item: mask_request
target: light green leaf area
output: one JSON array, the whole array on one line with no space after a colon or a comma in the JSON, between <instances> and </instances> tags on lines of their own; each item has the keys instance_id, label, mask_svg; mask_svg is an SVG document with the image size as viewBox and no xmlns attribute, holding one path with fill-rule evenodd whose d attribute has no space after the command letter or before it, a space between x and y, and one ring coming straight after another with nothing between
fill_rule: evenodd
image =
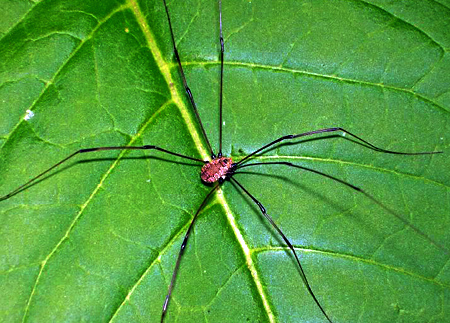
<instances>
[{"instance_id":1,"label":"light green leaf area","mask_svg":"<svg viewBox=\"0 0 450 323\"><path fill-rule=\"evenodd\" d=\"M343 184L311 172L280 165L252 166L233 176L262 203L296 249L314 294L333 322L448 322L450 311L450 32L450 1L331 0L273 1L223 0L223 24L225 47L223 153L236 161L280 136L340 126L383 148L402 152L443 151L443 154L414 156L383 154L338 133L314 136L272 147L249 162L285 161L326 173L363 189L379 203ZM193 216L211 188L201 183L199 170L203 164L154 151L105 151L80 154L14 196L0 202L0 321L5 322L160 322L163 303L183 238ZM1 1L0 37L0 197L8 193L78 149L103 146L154 145L196 158L209 159L209 151L182 85L173 52L162 0L96 1ZM227 180L202 210L186 247L167 314L167 322L327 322L303 283L293 255L250 198ZM219 18L217 1L171 0L169 9L181 59L209 140L217 154L219 126Z\"/></svg>"}]
</instances>

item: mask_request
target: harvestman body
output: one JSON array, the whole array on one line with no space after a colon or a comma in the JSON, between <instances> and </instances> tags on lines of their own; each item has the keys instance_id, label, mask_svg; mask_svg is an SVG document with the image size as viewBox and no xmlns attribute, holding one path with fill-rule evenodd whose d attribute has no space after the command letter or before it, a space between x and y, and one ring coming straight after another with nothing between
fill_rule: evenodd
<instances>
[{"instance_id":1,"label":"harvestman body","mask_svg":"<svg viewBox=\"0 0 450 323\"><path fill-rule=\"evenodd\" d=\"M366 192L360 188L333 176L311 169L288 162L261 162L245 164L251 157L278 143L316 134L327 133L335 133L348 135L358 141L364 146L378 152L401 155L413 155L436 154L442 152L425 152L409 153L387 150L377 147L358 136L340 127L335 127L316 130L293 135L285 135L263 146L235 163L231 157L222 157L222 99L224 55L224 43L222 29L222 19L221 0L218 1L219 8L220 50L220 86L219 117L219 151L216 156L212 149L199 115L192 93L188 86L176 45L169 13L165 0L162 1L166 12L175 58L178 65L182 81L211 156L211 161L204 161L200 159L176 153L154 145L98 147L78 150L1 198L0 201L5 200L25 189L38 179L75 156L79 154L108 150L155 150L181 158L192 160L203 164L201 171L201 180L207 184L213 184L213 188L208 193L193 217L183 240L176 262L167 294L164 301L160 322L164 321L180 264L187 242L194 224L200 211L219 186L228 180L234 183L253 200L269 223L272 225L291 251L300 270L300 276L312 298L328 322L332 322L330 317L322 306L309 284L297 254L291 243L282 231L268 214L263 205L239 182L232 177L239 172L235 172L241 168L261 165L281 165L304 170L323 176L342 184L364 195L402 221L417 233L448 254L450 253L446 248L438 244L406 220L400 215L389 209Z\"/></svg>"},{"instance_id":2,"label":"harvestman body","mask_svg":"<svg viewBox=\"0 0 450 323\"><path fill-rule=\"evenodd\" d=\"M203 182L208 183L213 183L222 180L222 181L226 179L226 177L232 174L232 169L233 163L231 158L219 157L207 163L202 167L201 172L201 178Z\"/></svg>"}]
</instances>

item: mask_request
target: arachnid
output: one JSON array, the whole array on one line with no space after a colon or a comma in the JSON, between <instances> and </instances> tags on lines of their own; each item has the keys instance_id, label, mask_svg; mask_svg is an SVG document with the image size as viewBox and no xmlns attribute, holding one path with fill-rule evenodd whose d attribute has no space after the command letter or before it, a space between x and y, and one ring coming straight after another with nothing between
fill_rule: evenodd
<instances>
[{"instance_id":1,"label":"arachnid","mask_svg":"<svg viewBox=\"0 0 450 323\"><path fill-rule=\"evenodd\" d=\"M438 81L447 74L444 28L427 27L428 11L349 1L314 1L276 3L229 1L223 4L225 47L223 154L237 161L279 136L340 125L384 149L407 151L445 150L449 146L443 130L448 123L445 82ZM199 181L199 163L153 152L113 151L87 155L49 174L12 198L1 201L4 287L2 291L5 317L12 321L84 320L105 321L158 320L181 241L191 219L210 189ZM1 57L8 71L3 74L4 106L1 113L2 145L0 153L1 190L6 193L77 149L102 146L153 145L203 160L211 156L182 86L161 1L114 3L55 3L50 1L32 5L26 13L16 15L2 38ZM261 201L295 246L315 294L334 322L365 321L375 322L440 320L447 312L440 306L448 293L447 254L376 203L347 187L312 173L275 165L242 169L238 179ZM321 321L326 320L302 282L292 257L276 232L259 214L259 210L238 186L225 185L205 205L195 225L183 258L166 321ZM324 139L307 137L296 144L274 146L252 162L290 162L338 177L369 192L389 209L404 216L436 243L448 247L448 155L394 156L373 151L339 137ZM211 144L217 152L219 85L218 17L217 2L172 1L169 6L181 60ZM433 15L435 25L442 20Z\"/></svg>"}]
</instances>

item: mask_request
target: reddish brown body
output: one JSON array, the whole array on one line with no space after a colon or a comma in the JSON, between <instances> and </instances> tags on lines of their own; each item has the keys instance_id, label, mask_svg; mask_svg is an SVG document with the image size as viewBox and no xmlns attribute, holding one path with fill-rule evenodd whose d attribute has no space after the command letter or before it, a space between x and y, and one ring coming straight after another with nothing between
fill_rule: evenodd
<instances>
[{"instance_id":1,"label":"reddish brown body","mask_svg":"<svg viewBox=\"0 0 450 323\"><path fill-rule=\"evenodd\" d=\"M221 157L212 160L204 165L201 170L201 178L203 182L209 183L213 183L219 180L220 178L225 179L227 174L231 167L233 163L231 158L227 157Z\"/></svg>"}]
</instances>

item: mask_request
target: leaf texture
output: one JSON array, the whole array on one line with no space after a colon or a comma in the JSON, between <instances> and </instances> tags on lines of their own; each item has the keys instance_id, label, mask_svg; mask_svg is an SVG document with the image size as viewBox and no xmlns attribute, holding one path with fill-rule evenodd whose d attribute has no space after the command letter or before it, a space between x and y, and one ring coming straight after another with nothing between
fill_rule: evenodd
<instances>
[{"instance_id":1,"label":"leaf texture","mask_svg":"<svg viewBox=\"0 0 450 323\"><path fill-rule=\"evenodd\" d=\"M342 136L318 136L276 146L255 157L254 161L286 161L326 173L362 188L386 208L343 185L313 173L277 165L244 168L236 177L264 206L296 248L312 289L333 322L446 322L450 313L450 269L448 264L450 244L450 136L450 3L446 1L327 0L273 1L226 0L222 3L225 46L223 153L237 160L280 136L335 126L343 127L380 147L400 151L444 151L440 155L404 156L379 153ZM162 306L183 237L195 212L210 189L199 181L201 164L153 151L109 151L84 154L61 166L25 190L0 203L0 287L0 315L2 322L159 322ZM187 100L173 54L168 25L162 0L12 2L1 0L5 13L0 24L0 195L6 194L78 149L102 146L155 145L196 158L209 159L209 153L197 121ZM228 181L202 211L187 246L168 311L167 322L326 322L303 284L292 254L249 197ZM181 59L213 151L218 152L219 56L218 6L216 1L170 1L168 5ZM427 239L393 215L398 214L425 234Z\"/></svg>"}]
</instances>

